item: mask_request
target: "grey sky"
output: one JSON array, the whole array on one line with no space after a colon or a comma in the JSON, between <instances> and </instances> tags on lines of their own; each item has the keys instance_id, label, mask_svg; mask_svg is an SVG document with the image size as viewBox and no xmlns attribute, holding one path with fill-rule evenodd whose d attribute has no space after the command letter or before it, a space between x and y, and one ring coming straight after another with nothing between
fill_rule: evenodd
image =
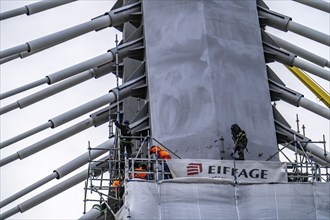
<instances>
[{"instance_id":1,"label":"grey sky","mask_svg":"<svg viewBox=\"0 0 330 220\"><path fill-rule=\"evenodd\" d=\"M11 62L1 65L1 93L45 77L45 76L75 64L102 54L115 45L115 33L121 38L120 33L111 27L98 32L92 32L85 35L24 59L17 59ZM90 140L92 148L105 141L108 136L107 124L97 128L91 128L62 142L21 161L16 161L0 169L1 181L0 186L1 200L9 196L49 174L55 169L86 151ZM3 50L92 19L111 9L114 1L92 1L82 0L31 16L24 15L0 22L1 41L0 48ZM115 86L115 77L111 74L97 80L92 79L87 82L24 109L16 110L1 116L1 142L46 122L51 118L75 107L98 97L106 93ZM22 214L15 215L10 219L76 219L82 215L84 194L84 185L80 184L75 187ZM306 25L329 35L329 14L291 1L265 1L272 10L277 11L292 17L294 21ZM329 121L308 111L279 101L277 107L294 129L296 128L295 117L298 112L302 124L306 125L306 135L314 140L322 140L322 134L327 134L327 140L329 144ZM330 60L330 48L291 33L284 33L268 28L272 33ZM1 150L1 159L71 125L86 119L89 115L85 115L73 121L54 130L49 129ZM287 69L278 64L270 64L272 68L289 87L303 93L307 98L324 106ZM1 0L1 12L31 4L36 1L17 1ZM3 208L2 212L24 201L32 196L62 181L55 180L49 184L13 203ZM4 106L48 86L41 87L1 101L1 106ZM329 91L330 84L319 78L312 76L316 81ZM94 204L90 202L87 210Z\"/></svg>"}]
</instances>

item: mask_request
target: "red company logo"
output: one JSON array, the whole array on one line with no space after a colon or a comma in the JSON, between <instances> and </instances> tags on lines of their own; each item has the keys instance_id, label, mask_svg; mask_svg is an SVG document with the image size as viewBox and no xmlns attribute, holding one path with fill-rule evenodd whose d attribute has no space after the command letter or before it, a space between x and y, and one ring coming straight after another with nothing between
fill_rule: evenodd
<instances>
[{"instance_id":1,"label":"red company logo","mask_svg":"<svg viewBox=\"0 0 330 220\"><path fill-rule=\"evenodd\" d=\"M202 164L200 163L189 163L187 166L187 175L195 175L201 173L203 171L202 168Z\"/></svg>"}]
</instances>

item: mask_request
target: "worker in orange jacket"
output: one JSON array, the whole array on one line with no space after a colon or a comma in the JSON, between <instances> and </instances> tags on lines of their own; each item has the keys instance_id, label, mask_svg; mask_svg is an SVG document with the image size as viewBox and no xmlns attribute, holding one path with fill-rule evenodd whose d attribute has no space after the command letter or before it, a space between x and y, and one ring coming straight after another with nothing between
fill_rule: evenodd
<instances>
[{"instance_id":1,"label":"worker in orange jacket","mask_svg":"<svg viewBox=\"0 0 330 220\"><path fill-rule=\"evenodd\" d=\"M162 147L154 145L150 150L150 153L153 154L157 155L157 158L160 159L171 159L171 155L165 150Z\"/></svg>"},{"instance_id":2,"label":"worker in orange jacket","mask_svg":"<svg viewBox=\"0 0 330 220\"><path fill-rule=\"evenodd\" d=\"M109 204L112 210L115 212L119 211L120 207L121 208L123 201L121 198L123 197L124 192L124 188L122 179L116 179L112 182L111 186L111 190L109 200Z\"/></svg>"},{"instance_id":3,"label":"worker in orange jacket","mask_svg":"<svg viewBox=\"0 0 330 220\"><path fill-rule=\"evenodd\" d=\"M122 188L123 182L121 179L116 179L112 182L111 187L111 192L115 193L116 195L118 191L119 193L119 189Z\"/></svg>"},{"instance_id":4,"label":"worker in orange jacket","mask_svg":"<svg viewBox=\"0 0 330 220\"><path fill-rule=\"evenodd\" d=\"M122 180L118 179L117 179L113 181L112 186L112 187L117 187L122 185ZM114 189L116 188L112 188Z\"/></svg>"},{"instance_id":5,"label":"worker in orange jacket","mask_svg":"<svg viewBox=\"0 0 330 220\"><path fill-rule=\"evenodd\" d=\"M146 174L147 168L145 164L141 164L141 165L135 168L134 171L138 171L134 173L134 178L143 179L147 179L147 172Z\"/></svg>"},{"instance_id":6,"label":"worker in orange jacket","mask_svg":"<svg viewBox=\"0 0 330 220\"><path fill-rule=\"evenodd\" d=\"M117 198L121 196L123 189L122 185L123 181L120 179L116 179L112 182L111 189L112 196Z\"/></svg>"},{"instance_id":7,"label":"worker in orange jacket","mask_svg":"<svg viewBox=\"0 0 330 220\"><path fill-rule=\"evenodd\" d=\"M161 159L166 160L171 159L171 157L170 153L166 151L166 150L159 146L154 145L150 150L151 155L152 154L155 154L157 159ZM170 173L170 170L165 160L164 163L164 172L166 173ZM170 174L164 174L164 179L168 179L172 178L172 175Z\"/></svg>"}]
</instances>

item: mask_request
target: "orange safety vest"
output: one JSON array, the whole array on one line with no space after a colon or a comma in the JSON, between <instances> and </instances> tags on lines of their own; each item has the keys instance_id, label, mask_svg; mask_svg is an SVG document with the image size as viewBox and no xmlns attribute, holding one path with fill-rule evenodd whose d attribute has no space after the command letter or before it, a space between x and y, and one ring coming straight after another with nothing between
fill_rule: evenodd
<instances>
[{"instance_id":1,"label":"orange safety vest","mask_svg":"<svg viewBox=\"0 0 330 220\"><path fill-rule=\"evenodd\" d=\"M147 179L147 173L134 173L134 178L145 179ZM141 167L137 167L139 168L135 168L134 171L147 171L145 170Z\"/></svg>"},{"instance_id":2,"label":"orange safety vest","mask_svg":"<svg viewBox=\"0 0 330 220\"><path fill-rule=\"evenodd\" d=\"M151 148L150 151L151 154L156 154L158 151L158 156L157 154L158 159L171 159L171 155L165 150L161 147L159 146L155 146Z\"/></svg>"},{"instance_id":3,"label":"orange safety vest","mask_svg":"<svg viewBox=\"0 0 330 220\"><path fill-rule=\"evenodd\" d=\"M111 186L114 187L110 189L113 191L115 191L119 188L114 188L119 186L123 183L122 182L121 180L114 180Z\"/></svg>"}]
</instances>

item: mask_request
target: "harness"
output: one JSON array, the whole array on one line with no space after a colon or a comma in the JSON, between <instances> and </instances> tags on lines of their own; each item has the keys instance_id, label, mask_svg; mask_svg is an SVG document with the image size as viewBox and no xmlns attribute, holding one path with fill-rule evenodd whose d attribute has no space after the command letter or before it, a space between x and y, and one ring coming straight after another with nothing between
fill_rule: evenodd
<instances>
[{"instance_id":1,"label":"harness","mask_svg":"<svg viewBox=\"0 0 330 220\"><path fill-rule=\"evenodd\" d=\"M244 131L240 131L238 135L234 137L237 139L233 141L235 142L234 143L237 147L238 145L238 143L241 142L241 141L244 137L246 140L246 144L245 146L241 146L248 152L247 146L247 142L248 140L246 136L246 133Z\"/></svg>"}]
</instances>

